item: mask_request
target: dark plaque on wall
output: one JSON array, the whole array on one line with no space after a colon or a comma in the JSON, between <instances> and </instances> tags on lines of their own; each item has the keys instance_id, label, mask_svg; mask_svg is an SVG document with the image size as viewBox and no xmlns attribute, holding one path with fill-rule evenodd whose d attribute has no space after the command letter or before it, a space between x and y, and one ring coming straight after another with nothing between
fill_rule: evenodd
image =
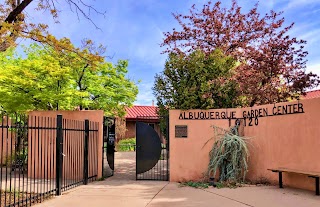
<instances>
[{"instance_id":1,"label":"dark plaque on wall","mask_svg":"<svg viewBox=\"0 0 320 207\"><path fill-rule=\"evenodd\" d=\"M178 138L187 138L187 130L188 132L187 128L187 125L176 125L175 128L175 137Z\"/></svg>"}]
</instances>

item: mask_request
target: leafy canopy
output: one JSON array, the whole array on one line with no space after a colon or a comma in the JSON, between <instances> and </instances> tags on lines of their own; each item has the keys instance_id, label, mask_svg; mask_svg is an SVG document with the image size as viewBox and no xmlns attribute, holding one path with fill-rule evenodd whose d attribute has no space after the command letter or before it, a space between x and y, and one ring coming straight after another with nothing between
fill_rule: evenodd
<instances>
[{"instance_id":1,"label":"leafy canopy","mask_svg":"<svg viewBox=\"0 0 320 207\"><path fill-rule=\"evenodd\" d=\"M234 70L237 64L234 58L224 55L221 50L218 49L207 55L203 51L198 50L190 54L180 53L179 54L171 53L165 65L165 70L161 73L156 75L155 82L153 90L158 102L160 109L160 113L167 109L198 109L221 108L235 107L241 104L239 99L237 100L238 96L237 91L238 85L232 77L235 71Z\"/></svg>"},{"instance_id":2,"label":"leafy canopy","mask_svg":"<svg viewBox=\"0 0 320 207\"><path fill-rule=\"evenodd\" d=\"M19 55L12 49L6 51L0 54L0 105L4 110L9 111L52 110L60 109L63 110L73 110L77 108L100 109L104 110L106 114L123 116L124 112L124 107L132 104L135 100L138 91L137 87L133 82L126 78L128 62L120 59L116 65L102 60L91 63L82 58L90 56L90 52L86 49L81 51L81 57L76 54L71 52L63 54L59 53L51 47L45 47L34 44L25 49L26 58Z\"/></svg>"},{"instance_id":3,"label":"leafy canopy","mask_svg":"<svg viewBox=\"0 0 320 207\"><path fill-rule=\"evenodd\" d=\"M291 98L296 98L305 93L307 89L311 89L319 84L319 77L314 74L305 72L307 51L304 50L306 41L298 39L289 35L290 30L294 27L293 23L288 26L284 26L285 21L282 16L282 12L271 11L263 16L258 13L258 4L254 5L253 8L246 13L241 9L236 0L233 0L231 8L222 8L220 0L213 4L211 0L198 9L194 4L190 10L190 14L174 14L174 18L178 21L181 29L174 29L170 32L164 33L165 37L161 46L165 48L163 53L184 53L188 54L200 49L208 55L219 47L225 55L231 56L241 63L237 68L233 76L239 85L238 91L245 98L244 106L252 106L256 104L264 104L285 101Z\"/></svg>"}]
</instances>

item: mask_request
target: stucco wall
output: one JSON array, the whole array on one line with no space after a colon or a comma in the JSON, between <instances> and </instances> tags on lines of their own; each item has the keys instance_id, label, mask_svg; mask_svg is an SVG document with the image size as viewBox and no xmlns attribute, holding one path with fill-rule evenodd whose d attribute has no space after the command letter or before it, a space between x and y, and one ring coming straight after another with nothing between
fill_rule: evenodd
<instances>
[{"instance_id":1,"label":"stucco wall","mask_svg":"<svg viewBox=\"0 0 320 207\"><path fill-rule=\"evenodd\" d=\"M136 128L135 123L137 122L133 121L126 121L126 131L125 138L132 138L136 137Z\"/></svg>"},{"instance_id":2,"label":"stucco wall","mask_svg":"<svg viewBox=\"0 0 320 207\"><path fill-rule=\"evenodd\" d=\"M136 120L132 121L133 120L127 120L126 123L126 130L125 137L119 139L123 139L132 138L136 137ZM160 127L159 123L154 122L150 121L149 122L145 121L144 121L145 123L154 124L154 128L157 133L160 134Z\"/></svg>"},{"instance_id":3,"label":"stucco wall","mask_svg":"<svg viewBox=\"0 0 320 207\"><path fill-rule=\"evenodd\" d=\"M56 127L56 118L58 114L62 114L63 119L83 121L87 119L92 122L97 122L99 126L90 126L90 129L98 129L98 132L91 132L89 138L89 146L92 146L95 150L95 152L89 153L88 162L89 160L89 177L93 174L93 169L97 167L98 178L102 177L102 167L103 123L103 117L104 113L100 110L94 111L87 110L89 111L34 111L29 113L29 121L30 125L39 126L34 120L30 120L33 117L40 117L40 126L41 124L48 126L49 121L45 122L41 117L48 117L54 119L50 123L52 127ZM43 177L44 174L48 166L44 166L40 162L37 157L42 156L43 160L54 160L48 157L48 153L40 153L44 150L43 152L52 151L51 155L55 157L55 147L50 147L50 145L55 143L56 131L52 130L49 132L45 130L41 132L45 134L36 134L38 130L31 130L29 133L29 149L33 152L28 154L28 173L30 177ZM79 166L77 166L81 172L79 175L81 178L83 171L83 152L73 151L77 149L62 149L66 153L73 154L78 153L73 156L64 156L64 166L71 166L70 169L66 167L64 176L68 178L74 178L75 170L73 166L69 163L75 163L67 157L77 157L79 159ZM68 139L69 142L75 142L75 144L83 146L83 133L79 132L72 132L80 134L77 136L71 135L76 138L74 140ZM70 125L66 128L85 128L79 122L68 122ZM50 168L54 172L50 175L55 177L55 164L54 162ZM98 133L98 139L93 141L93 133ZM43 166L39 169L33 167L35 166ZM44 146L39 150L36 146ZM74 143L68 143L69 147ZM43 139L38 139L39 135Z\"/></svg>"},{"instance_id":4,"label":"stucco wall","mask_svg":"<svg viewBox=\"0 0 320 207\"><path fill-rule=\"evenodd\" d=\"M233 112L233 117L240 118L247 114L252 112L258 116L258 125L254 125L254 119L250 127L247 119L246 127L242 125L242 132L244 136L251 137L249 148L250 153L249 162L249 170L247 178L251 180L258 180L261 178L267 178L270 182L275 183L278 181L278 174L268 171L267 168L280 167L284 167L308 171L320 172L320 162L318 161L320 145L320 124L319 120L320 114L320 98L295 102L291 102L260 106L251 108L235 109L210 110L202 111L207 113L204 120L196 119L188 120L184 118L182 111L178 110L170 110L170 181L196 180L200 179L207 168L208 160L208 154L212 146L213 140L204 146L205 142L214 136L212 125L228 128L230 123L228 119L211 119L216 118L216 112L219 112L219 117L221 118L221 112L229 114ZM284 173L283 178L284 185L300 188L309 189L314 189L314 180L305 176ZM188 138L175 138L175 125L188 125ZM188 113L201 112L200 110L187 111L185 118L188 118ZM234 125L236 119L232 119L230 124ZM285 113L284 109L288 109L285 115L280 115L280 113ZM294 114L288 112L299 112Z\"/></svg>"}]
</instances>

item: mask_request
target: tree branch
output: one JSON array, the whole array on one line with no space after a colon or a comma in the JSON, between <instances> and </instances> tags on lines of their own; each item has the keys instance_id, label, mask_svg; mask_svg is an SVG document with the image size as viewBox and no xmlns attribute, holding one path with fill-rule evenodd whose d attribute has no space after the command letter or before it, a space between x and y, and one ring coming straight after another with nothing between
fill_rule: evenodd
<instances>
[{"instance_id":1,"label":"tree branch","mask_svg":"<svg viewBox=\"0 0 320 207\"><path fill-rule=\"evenodd\" d=\"M35 102L35 103L39 105L41 102L42 101L32 96L32 98ZM29 94L27 93L31 92L20 87L15 87L17 88L25 93Z\"/></svg>"},{"instance_id":2,"label":"tree branch","mask_svg":"<svg viewBox=\"0 0 320 207\"><path fill-rule=\"evenodd\" d=\"M82 88L82 86L81 82L84 76L85 70L89 65L90 64L86 64L82 70L81 74L78 81L77 82L78 86L80 91L88 89L86 88L88 87Z\"/></svg>"},{"instance_id":3,"label":"tree branch","mask_svg":"<svg viewBox=\"0 0 320 207\"><path fill-rule=\"evenodd\" d=\"M56 46L58 45L49 41L47 37L43 35L38 34L36 35L41 37L38 39L34 38L31 33L27 31L20 31L23 33L30 36L28 36L24 38L28 38L36 42L38 42L42 44L46 44L54 48L54 47L58 47L59 48L75 54L76 54L82 59L88 62L93 65L97 65L94 63L89 59L85 57L79 52L75 49L71 49L65 46L61 45ZM45 40L40 40L40 38L44 39Z\"/></svg>"},{"instance_id":4,"label":"tree branch","mask_svg":"<svg viewBox=\"0 0 320 207\"><path fill-rule=\"evenodd\" d=\"M92 99L92 101L94 101L102 96L98 95L96 97L95 95Z\"/></svg>"},{"instance_id":5,"label":"tree branch","mask_svg":"<svg viewBox=\"0 0 320 207\"><path fill-rule=\"evenodd\" d=\"M78 19L79 19L79 16L78 11L82 14L84 18L91 22L96 28L97 29L101 30L101 28L99 28L89 16L91 14L89 14L89 15L84 12L77 3L72 0L67 0L68 5L69 3L70 9L72 4L75 8ZM84 2L80 0L79 2L83 5L89 8L89 13L90 13L90 10L94 10L96 13L101 14L104 16L105 16L105 13L100 12L93 7L84 3Z\"/></svg>"},{"instance_id":6,"label":"tree branch","mask_svg":"<svg viewBox=\"0 0 320 207\"><path fill-rule=\"evenodd\" d=\"M18 15L22 13L22 11L34 0L25 0L21 2L16 8L11 11L7 17L4 22L11 23L12 23L17 20ZM0 26L0 30L1 28L3 26Z\"/></svg>"}]
</instances>

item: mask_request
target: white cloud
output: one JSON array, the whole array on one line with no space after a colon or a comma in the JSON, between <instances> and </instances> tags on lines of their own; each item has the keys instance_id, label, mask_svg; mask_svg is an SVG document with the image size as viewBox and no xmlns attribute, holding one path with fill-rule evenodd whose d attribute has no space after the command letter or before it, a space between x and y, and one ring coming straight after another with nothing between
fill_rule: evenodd
<instances>
[{"instance_id":1,"label":"white cloud","mask_svg":"<svg viewBox=\"0 0 320 207\"><path fill-rule=\"evenodd\" d=\"M138 105L147 105L151 106L153 100L156 105L155 97L154 97L152 92L153 82L148 82L139 84L138 83L139 93L137 97L137 101L133 104Z\"/></svg>"},{"instance_id":2,"label":"white cloud","mask_svg":"<svg viewBox=\"0 0 320 207\"><path fill-rule=\"evenodd\" d=\"M310 65L307 64L306 72L312 72L320 76L320 62L316 63L314 63Z\"/></svg>"},{"instance_id":3,"label":"white cloud","mask_svg":"<svg viewBox=\"0 0 320 207\"><path fill-rule=\"evenodd\" d=\"M292 9L301 8L301 7L310 5L315 4L319 4L320 2L319 0L289 0L286 6L283 10L284 11L286 11Z\"/></svg>"},{"instance_id":4,"label":"white cloud","mask_svg":"<svg viewBox=\"0 0 320 207\"><path fill-rule=\"evenodd\" d=\"M270 1L263 1L263 4L267 6L269 8L273 8L274 6L274 1L272 0L268 0Z\"/></svg>"},{"instance_id":5,"label":"white cloud","mask_svg":"<svg viewBox=\"0 0 320 207\"><path fill-rule=\"evenodd\" d=\"M160 28L156 24L153 20L149 20L145 22L148 25L138 25L141 27L135 27L135 31L130 31L131 34L128 34L131 36L130 40L123 40L129 42L126 49L130 59L134 59L145 64L150 66L151 68L162 67L164 64L166 56L160 54L163 48L160 48L160 44L162 41L163 35Z\"/></svg>"},{"instance_id":6,"label":"white cloud","mask_svg":"<svg viewBox=\"0 0 320 207\"><path fill-rule=\"evenodd\" d=\"M316 13L320 13L320 9L316 9L311 12L315 14Z\"/></svg>"},{"instance_id":7,"label":"white cloud","mask_svg":"<svg viewBox=\"0 0 320 207\"><path fill-rule=\"evenodd\" d=\"M310 44L315 43L315 42L320 40L320 36L319 35L320 33L320 29L314 29L316 30L312 30L303 34L300 36L299 37L304 40L307 40L307 43Z\"/></svg>"}]
</instances>

